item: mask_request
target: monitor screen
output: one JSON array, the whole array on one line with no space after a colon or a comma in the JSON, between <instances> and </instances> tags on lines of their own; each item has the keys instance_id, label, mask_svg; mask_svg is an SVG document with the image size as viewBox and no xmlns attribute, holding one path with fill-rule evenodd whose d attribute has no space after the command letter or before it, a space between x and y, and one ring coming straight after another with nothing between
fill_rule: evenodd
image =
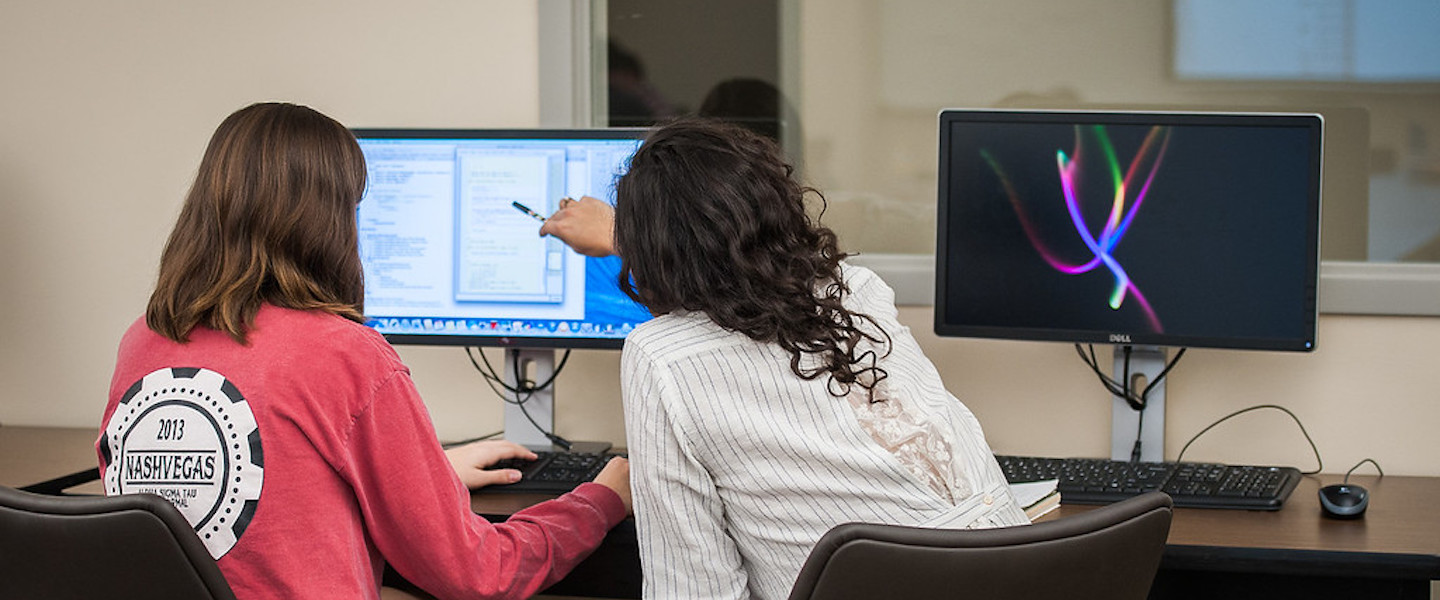
<instances>
[{"instance_id":1,"label":"monitor screen","mask_svg":"<svg viewBox=\"0 0 1440 600\"><path fill-rule=\"evenodd\" d=\"M619 348L628 332L651 315L619 290L619 257L589 258L574 252L556 238L538 236L541 220L555 210L561 198L588 195L614 203L615 183L642 140L643 130L359 130L354 130L368 165L368 185L358 210L359 240L365 279L365 309L370 324L394 343L481 346Z\"/></svg>"},{"instance_id":2,"label":"monitor screen","mask_svg":"<svg viewBox=\"0 0 1440 600\"><path fill-rule=\"evenodd\" d=\"M1309 351L1315 347L1322 124L1319 115L1057 111L945 110L939 116L939 187L935 328L942 335L1173 347L1207 347Z\"/></svg>"}]
</instances>

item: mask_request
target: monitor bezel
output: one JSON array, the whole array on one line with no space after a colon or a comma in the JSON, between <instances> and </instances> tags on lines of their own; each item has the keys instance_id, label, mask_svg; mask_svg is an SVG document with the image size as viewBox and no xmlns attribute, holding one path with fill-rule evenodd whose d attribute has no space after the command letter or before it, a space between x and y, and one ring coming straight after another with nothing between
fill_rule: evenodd
<instances>
[{"instance_id":1,"label":"monitor bezel","mask_svg":"<svg viewBox=\"0 0 1440 600\"><path fill-rule=\"evenodd\" d=\"M934 314L934 331L938 336L1155 347L1199 347L1225 349L1309 352L1315 350L1318 319L1320 225L1323 143L1323 118L1320 114L1297 112L1221 112L1185 111L978 109L941 109L938 118L939 169L938 174ZM1307 253L1304 298L1304 335L1299 337L1218 337L1161 333L1155 334L1059 328L1028 328L947 322L947 279L952 276L948 246L949 239L951 124L958 122L991 122L1061 124L1084 123L1127 125L1176 125L1241 126L1305 128L1311 136L1309 172L1313 174L1307 190L1308 209L1306 219Z\"/></svg>"},{"instance_id":2,"label":"monitor bezel","mask_svg":"<svg viewBox=\"0 0 1440 600\"><path fill-rule=\"evenodd\" d=\"M632 140L643 141L649 129L643 128L539 128L530 129L508 128L352 128L351 132L358 139L392 139L415 140L433 139L520 140L532 139L549 140ZM539 349L622 349L625 338L578 337L498 336L475 335L457 332L440 332L432 334L398 333L381 333L388 342L396 345L491 347L514 349L534 348Z\"/></svg>"}]
</instances>

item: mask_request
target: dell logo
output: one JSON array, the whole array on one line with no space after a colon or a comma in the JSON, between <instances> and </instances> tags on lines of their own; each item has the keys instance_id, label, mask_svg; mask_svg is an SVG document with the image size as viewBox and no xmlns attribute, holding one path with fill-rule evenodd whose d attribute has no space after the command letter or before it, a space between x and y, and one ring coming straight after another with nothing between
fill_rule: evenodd
<instances>
[{"instance_id":1,"label":"dell logo","mask_svg":"<svg viewBox=\"0 0 1440 600\"><path fill-rule=\"evenodd\" d=\"M1131 337L1126 334L1109 334L1109 341L1113 343L1122 343L1127 344L1131 343Z\"/></svg>"}]
</instances>

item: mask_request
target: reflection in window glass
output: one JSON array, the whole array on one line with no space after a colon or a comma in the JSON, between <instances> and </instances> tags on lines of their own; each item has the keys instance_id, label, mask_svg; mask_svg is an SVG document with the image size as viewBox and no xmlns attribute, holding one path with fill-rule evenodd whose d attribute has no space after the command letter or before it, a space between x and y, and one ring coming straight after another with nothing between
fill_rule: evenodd
<instances>
[{"instance_id":1,"label":"reflection in window glass","mask_svg":"<svg viewBox=\"0 0 1440 600\"><path fill-rule=\"evenodd\" d=\"M1228 2L1137 3L1121 0L1062 3L1028 0L998 3L973 0L801 0L798 32L806 172L812 184L825 191L831 206L825 220L840 233L848 249L876 253L933 253L937 111L949 107L1104 108L1175 108L1323 113L1327 126L1325 212L1322 257L1333 260L1440 261L1440 155L1430 142L1440 131L1440 84L1349 81L1184 79L1173 63L1183 6L1205 6L1210 14ZM1384 73L1383 67L1366 64L1368 72Z\"/></svg>"},{"instance_id":2,"label":"reflection in window glass","mask_svg":"<svg viewBox=\"0 0 1440 600\"><path fill-rule=\"evenodd\" d=\"M780 140L784 102L779 91L779 12L777 0L738 0L723 2L679 2L655 0L610 0L606 18L606 84L608 107L606 111L609 126L648 126L668 117L696 114L729 120Z\"/></svg>"}]
</instances>

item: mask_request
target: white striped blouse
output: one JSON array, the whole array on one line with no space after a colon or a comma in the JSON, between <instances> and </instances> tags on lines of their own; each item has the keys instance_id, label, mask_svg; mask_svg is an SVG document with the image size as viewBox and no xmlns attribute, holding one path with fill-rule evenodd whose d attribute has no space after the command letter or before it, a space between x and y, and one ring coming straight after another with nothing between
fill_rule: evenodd
<instances>
[{"instance_id":1,"label":"white striped blouse","mask_svg":"<svg viewBox=\"0 0 1440 600\"><path fill-rule=\"evenodd\" d=\"M852 291L845 301L849 309L871 315L891 335L893 349L879 364L888 374L882 397L903 399L901 406L910 418L925 421L929 433L938 432L954 454L936 462L955 475L946 482L954 504L871 436L846 399L828 394L825 376L809 382L791 373L789 355L775 344L760 344L739 333L724 330L699 313L663 315L638 327L628 338L622 356L622 387L644 582L644 599L784 599L814 542L835 524L853 521L963 528L1017 525L1029 522L1014 500L972 413L948 391L907 328L899 323L892 290L871 271L847 265L842 273Z\"/></svg>"}]
</instances>

